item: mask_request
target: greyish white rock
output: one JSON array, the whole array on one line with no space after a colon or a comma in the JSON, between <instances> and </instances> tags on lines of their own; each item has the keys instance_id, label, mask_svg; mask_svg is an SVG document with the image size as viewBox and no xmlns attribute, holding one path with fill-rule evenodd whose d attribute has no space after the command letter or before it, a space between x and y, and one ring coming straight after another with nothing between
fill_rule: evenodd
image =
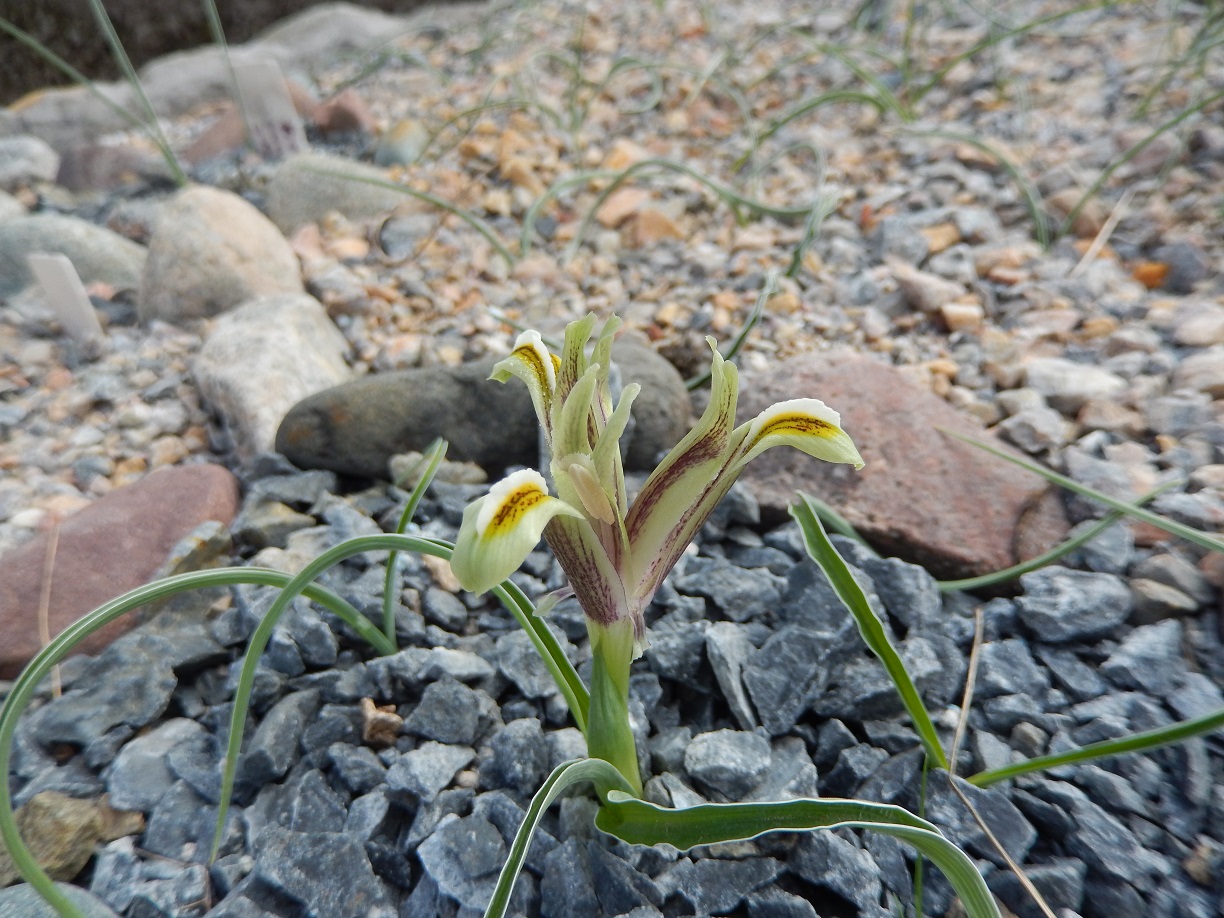
<instances>
[{"instance_id":1,"label":"greyish white rock","mask_svg":"<svg viewBox=\"0 0 1224 918\"><path fill-rule=\"evenodd\" d=\"M346 380L351 374L344 357L348 344L317 301L305 294L281 294L254 298L219 318L205 341L194 364L194 376L206 401L219 413L241 455L250 456L273 449L276 432L286 412L301 399Z\"/></svg>"}]
</instances>

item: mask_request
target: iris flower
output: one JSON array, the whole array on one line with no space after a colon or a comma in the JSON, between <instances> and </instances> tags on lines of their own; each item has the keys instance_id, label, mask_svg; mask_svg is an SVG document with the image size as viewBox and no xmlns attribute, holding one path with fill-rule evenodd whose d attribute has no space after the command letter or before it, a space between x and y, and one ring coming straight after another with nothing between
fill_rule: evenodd
<instances>
[{"instance_id":1,"label":"iris flower","mask_svg":"<svg viewBox=\"0 0 1224 918\"><path fill-rule=\"evenodd\" d=\"M543 536L567 576L586 617L594 661L588 743L590 753L611 760L636 786L640 786L627 727L628 666L645 645L644 611L681 554L748 463L765 450L778 445L791 445L819 459L862 467L863 461L849 436L841 428L839 414L815 398L799 398L776 403L748 422L735 426L738 371L719 354L712 339L711 399L696 427L661 461L630 505L627 500L619 443L640 386L626 385L614 406L608 381L612 341L621 321L614 318L605 323L588 358L587 349L597 318L592 314L567 326L561 356L551 355L536 331L521 333L511 354L495 366L491 378L504 382L516 376L528 386L547 443L555 497L540 472L526 469L512 473L466 509L451 563L459 583L469 591L484 592L514 573Z\"/></svg>"}]
</instances>

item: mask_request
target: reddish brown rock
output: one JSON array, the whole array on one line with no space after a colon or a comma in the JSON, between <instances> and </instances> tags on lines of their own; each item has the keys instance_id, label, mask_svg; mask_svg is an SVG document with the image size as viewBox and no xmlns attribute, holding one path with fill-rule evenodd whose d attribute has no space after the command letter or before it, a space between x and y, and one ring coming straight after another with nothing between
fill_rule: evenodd
<instances>
[{"instance_id":1,"label":"reddish brown rock","mask_svg":"<svg viewBox=\"0 0 1224 918\"><path fill-rule=\"evenodd\" d=\"M375 132L377 125L373 114L361 95L351 88L347 88L319 104L313 112L312 120L316 128L325 136L340 134L358 134L369 136Z\"/></svg>"},{"instance_id":2,"label":"reddish brown rock","mask_svg":"<svg viewBox=\"0 0 1224 918\"><path fill-rule=\"evenodd\" d=\"M881 552L923 565L940 579L986 574L1034 556L1065 538L1068 526L1059 495L1049 490L1043 480L984 451L940 433L938 427L964 433L1001 447L997 440L939 398L907 381L896 369L871 358L846 352L805 354L779 364L765 374L743 374L738 419L748 419L774 402L797 397L819 398L841 413L843 426L857 445L867 465L858 473L848 466L822 463L792 449L772 449L750 464L741 479L760 501L764 519L780 520L799 489L827 501Z\"/></svg>"},{"instance_id":3,"label":"reddish brown rock","mask_svg":"<svg viewBox=\"0 0 1224 918\"><path fill-rule=\"evenodd\" d=\"M64 520L58 528L48 610L49 631L53 637L88 612L119 595L152 579L176 543L202 522L216 520L229 524L238 509L238 483L230 472L217 465L193 465L162 469L131 485L118 489ZM38 615L50 533L44 533L0 559L0 678L13 678L40 648ZM78 649L94 654L137 623L136 617L124 616L93 634Z\"/></svg>"},{"instance_id":4,"label":"reddish brown rock","mask_svg":"<svg viewBox=\"0 0 1224 918\"><path fill-rule=\"evenodd\" d=\"M234 102L227 99L217 105L218 115L211 125L200 134L181 154L183 160L192 164L198 164L214 157L232 154L246 144L247 131L244 119ZM285 81L295 110L306 121L313 121L320 109L320 104L310 91L294 80L289 79Z\"/></svg>"}]
</instances>

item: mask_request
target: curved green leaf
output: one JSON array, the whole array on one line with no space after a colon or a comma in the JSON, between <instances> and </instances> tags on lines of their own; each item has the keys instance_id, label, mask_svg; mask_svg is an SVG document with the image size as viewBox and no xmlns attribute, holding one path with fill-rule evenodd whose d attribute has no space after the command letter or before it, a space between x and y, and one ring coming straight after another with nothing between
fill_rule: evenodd
<instances>
[{"instance_id":1,"label":"curved green leaf","mask_svg":"<svg viewBox=\"0 0 1224 918\"><path fill-rule=\"evenodd\" d=\"M1224 540L1106 494L1020 456L1012 454L975 438L944 428L938 428L942 433L956 438L1039 475L1049 481L1083 496L1091 498L1116 510L1213 551L1224 551Z\"/></svg>"},{"instance_id":2,"label":"curved green leaf","mask_svg":"<svg viewBox=\"0 0 1224 918\"><path fill-rule=\"evenodd\" d=\"M1111 510L1101 520L1078 535L1068 539L1045 552L1030 559L1004 569L973 577L953 580L937 581L937 587L942 592L961 590L970 591L1008 581L1052 563L1069 553L1090 542L1127 514L1120 510ZM1138 508L1181 482L1169 481L1143 495L1133 503Z\"/></svg>"},{"instance_id":3,"label":"curved green leaf","mask_svg":"<svg viewBox=\"0 0 1224 918\"><path fill-rule=\"evenodd\" d=\"M215 858L221 841L236 774L249 703L259 659L281 616L299 594L303 593L313 580L333 565L348 558L370 551L411 551L450 559L453 546L444 541L398 534L380 534L349 539L318 556L286 584L249 639L235 692L225 759L211 859ZM583 687L581 695L574 696L573 685L583 685L568 659L561 651L545 624L528 612L531 604L514 585L508 582L492 590L526 630L572 710L585 712L590 704ZM394 648L381 631L371 625L380 648L389 647L385 652L393 652Z\"/></svg>"},{"instance_id":4,"label":"curved green leaf","mask_svg":"<svg viewBox=\"0 0 1224 918\"><path fill-rule=\"evenodd\" d=\"M865 643L880 660L891 678L916 729L926 754L940 767L947 768L947 760L932 722L919 694L900 657L889 641L882 624L870 607L863 591L825 533L816 508L805 494L799 493L800 503L789 507L790 514L799 524L808 554L819 565L842 602L853 615Z\"/></svg>"},{"instance_id":5,"label":"curved green leaf","mask_svg":"<svg viewBox=\"0 0 1224 918\"><path fill-rule=\"evenodd\" d=\"M59 890L38 864L22 840L15 823L8 778L14 737L19 719L28 706L40 681L82 641L102 626L139 607L195 589L242 584L285 586L292 580L287 573L263 568L227 568L185 573L150 583L129 592L87 614L67 628L34 657L15 682L0 711L0 836L20 873L59 914L71 918L81 918L80 912ZM307 597L323 605L346 621L377 646L383 634L354 608L334 593L315 584L303 591Z\"/></svg>"},{"instance_id":6,"label":"curved green leaf","mask_svg":"<svg viewBox=\"0 0 1224 918\"><path fill-rule=\"evenodd\" d=\"M705 804L681 809L667 809L613 790L596 816L596 827L630 844L670 844L684 851L697 846L751 839L770 832L845 828L866 829L886 834L908 843L940 868L953 886L971 918L1000 918L1000 911L971 859L941 834L934 825L897 806L844 799L803 799L766 803Z\"/></svg>"},{"instance_id":7,"label":"curved green leaf","mask_svg":"<svg viewBox=\"0 0 1224 918\"><path fill-rule=\"evenodd\" d=\"M394 530L395 534L403 534L411 520L422 498L435 477L448 449L448 444L446 440L439 438L426 450L413 472L423 463L424 468L417 483L413 488ZM389 641L396 646L395 621L394 617L395 595L394 587L397 576L396 561L399 553L394 550L388 554L383 598L383 631Z\"/></svg>"},{"instance_id":8,"label":"curved green leaf","mask_svg":"<svg viewBox=\"0 0 1224 918\"><path fill-rule=\"evenodd\" d=\"M757 215L772 216L779 219L797 219L809 217L811 205L800 207L778 207L748 198L731 188L716 181L701 171L683 162L663 157L656 157L639 161L616 173L607 186L598 194L577 228L561 259L567 262L572 260L595 219L596 213L603 204L621 185L635 174L650 170L661 170L678 172L702 184L732 208L738 220L742 209ZM565 178L565 183L572 183L577 176Z\"/></svg>"},{"instance_id":9,"label":"curved green leaf","mask_svg":"<svg viewBox=\"0 0 1224 918\"><path fill-rule=\"evenodd\" d=\"M628 791L628 785L615 767L599 758L565 761L554 770L533 798L501 870L492 898L484 914L485 918L501 918L505 915L514 886L536 830L545 811L564 791L580 783L589 783L594 785L599 796L605 797L612 791Z\"/></svg>"},{"instance_id":10,"label":"curved green leaf","mask_svg":"<svg viewBox=\"0 0 1224 918\"><path fill-rule=\"evenodd\" d=\"M747 319L726 350L720 348L720 352L725 360L732 361L744 346L752 329L760 322L766 302L778 291L778 276L776 271L771 271L766 274L761 290ZM692 391L710 382L713 370L707 369L700 374L685 381L686 388Z\"/></svg>"},{"instance_id":11,"label":"curved green leaf","mask_svg":"<svg viewBox=\"0 0 1224 918\"><path fill-rule=\"evenodd\" d=\"M1145 751L1169 745L1197 736L1224 729L1224 708L1206 715L1136 734L1098 742L1074 749L1017 762L1002 767L981 772L967 779L972 785L984 787L1021 775L1045 770L1063 765L1081 763L1115 755Z\"/></svg>"},{"instance_id":12,"label":"curved green leaf","mask_svg":"<svg viewBox=\"0 0 1224 918\"><path fill-rule=\"evenodd\" d=\"M336 169L315 168L311 167L307 170L319 174L388 189L426 202L455 216L467 224L487 241L504 261L508 267L513 268L517 259L500 238L492 226L482 218L437 195L416 189L408 185Z\"/></svg>"}]
</instances>

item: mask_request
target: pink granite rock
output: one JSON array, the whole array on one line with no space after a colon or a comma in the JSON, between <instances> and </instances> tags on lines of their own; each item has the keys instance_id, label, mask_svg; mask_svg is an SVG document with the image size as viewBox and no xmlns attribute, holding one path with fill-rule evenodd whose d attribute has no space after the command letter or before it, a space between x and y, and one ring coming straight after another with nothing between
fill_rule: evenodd
<instances>
[{"instance_id":1,"label":"pink granite rock","mask_svg":"<svg viewBox=\"0 0 1224 918\"><path fill-rule=\"evenodd\" d=\"M992 572L1036 555L1065 538L1068 526L1059 496L1041 479L986 452L940 433L938 427L961 432L1006 448L975 421L959 413L937 396L911 383L893 367L870 357L847 352L805 354L780 363L764 374L742 374L739 421L749 418L774 402L797 397L817 397L841 413L843 428L852 436L866 463L864 470L819 462L793 449L772 449L749 465L741 480L760 501L763 519L779 521L800 489L829 503L881 552L923 565L938 578L950 579Z\"/></svg>"},{"instance_id":2,"label":"pink granite rock","mask_svg":"<svg viewBox=\"0 0 1224 918\"><path fill-rule=\"evenodd\" d=\"M176 543L204 521L215 520L228 524L238 510L238 486L235 477L223 467L204 464L161 469L134 484L118 489L64 520L58 528L48 610L49 631L53 637L94 608L153 578ZM0 674L0 678L12 678L40 650L39 606L50 533L43 533L0 559ZM99 630L80 645L81 651L94 654L138 622L129 614Z\"/></svg>"}]
</instances>

